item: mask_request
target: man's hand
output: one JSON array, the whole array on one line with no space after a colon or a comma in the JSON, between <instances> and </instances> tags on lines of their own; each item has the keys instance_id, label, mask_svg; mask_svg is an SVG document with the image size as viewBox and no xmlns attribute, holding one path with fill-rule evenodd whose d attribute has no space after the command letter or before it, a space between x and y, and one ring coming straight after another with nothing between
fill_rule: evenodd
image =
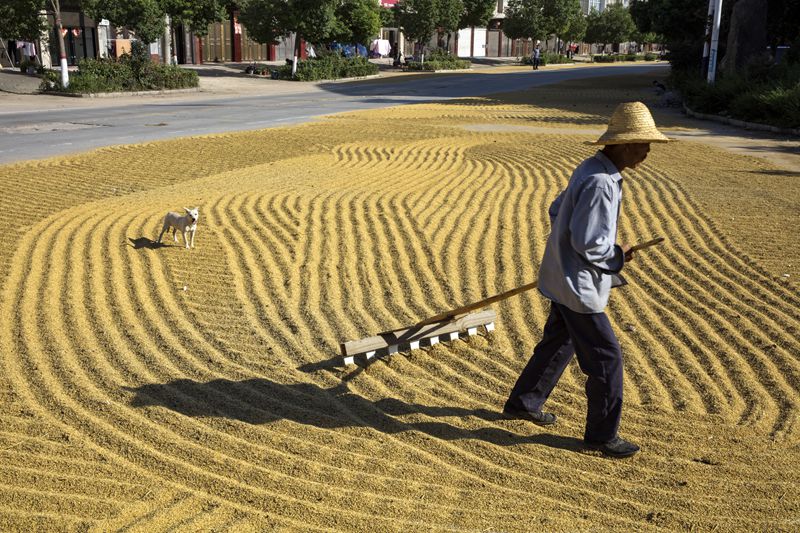
<instances>
[{"instance_id":1,"label":"man's hand","mask_svg":"<svg viewBox=\"0 0 800 533\"><path fill-rule=\"evenodd\" d=\"M632 260L634 255L634 252L630 250L634 247L632 245L624 243L619 246L621 247L624 254L624 260L626 263Z\"/></svg>"}]
</instances>

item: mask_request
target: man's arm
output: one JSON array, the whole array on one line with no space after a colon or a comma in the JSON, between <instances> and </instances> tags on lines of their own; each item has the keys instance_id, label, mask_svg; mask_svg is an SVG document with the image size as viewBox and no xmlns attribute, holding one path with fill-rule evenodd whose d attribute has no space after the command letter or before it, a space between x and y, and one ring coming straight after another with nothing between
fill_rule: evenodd
<instances>
[{"instance_id":1,"label":"man's arm","mask_svg":"<svg viewBox=\"0 0 800 533\"><path fill-rule=\"evenodd\" d=\"M552 203L548 211L548 216L549 214L551 229L555 224L555 220L557 216L561 206L565 192L566 191L562 191L558 196Z\"/></svg>"},{"instance_id":2,"label":"man's arm","mask_svg":"<svg viewBox=\"0 0 800 533\"><path fill-rule=\"evenodd\" d=\"M617 207L609 184L590 184L583 189L578 197L570 222L571 243L574 249L590 263L606 273L616 273L622 270L627 250L615 243L615 232L617 213Z\"/></svg>"}]
</instances>

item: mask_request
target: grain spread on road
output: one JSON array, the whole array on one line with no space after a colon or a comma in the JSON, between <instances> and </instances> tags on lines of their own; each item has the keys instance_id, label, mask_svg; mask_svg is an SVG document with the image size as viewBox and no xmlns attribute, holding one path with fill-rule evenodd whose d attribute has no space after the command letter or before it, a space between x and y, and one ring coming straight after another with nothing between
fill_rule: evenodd
<instances>
[{"instance_id":1,"label":"grain spread on road","mask_svg":"<svg viewBox=\"0 0 800 533\"><path fill-rule=\"evenodd\" d=\"M227 530L497 531L654 530L658 529L795 530L800 526L800 449L798 445L800 298L797 293L798 205L797 173L690 141L656 145L640 169L626 174L620 238L628 243L665 235L668 242L641 255L626 268L630 284L614 294L608 311L625 353L625 404L621 433L644 447L632 460L612 461L580 448L585 411L582 375L573 361L548 404L560 423L546 429L500 416L499 410L540 333L548 305L535 291L498 304L498 331L381 360L364 370L337 368L338 342L413 323L429 315L526 283L535 277L548 231L547 207L580 161L593 153L590 135L564 133L564 128L601 128L618 101L647 98L648 79L573 82L516 94L343 114L303 126L100 149L90 153L0 167L0 506L0 530ZM151 246L167 210L200 206L195 250ZM678 124L653 109L665 131Z\"/></svg>"}]
</instances>

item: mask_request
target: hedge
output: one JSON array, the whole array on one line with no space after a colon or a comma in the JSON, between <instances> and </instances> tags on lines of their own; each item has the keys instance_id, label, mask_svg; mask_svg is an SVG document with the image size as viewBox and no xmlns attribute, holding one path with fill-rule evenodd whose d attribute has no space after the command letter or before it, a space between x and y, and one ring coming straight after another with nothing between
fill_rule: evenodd
<instances>
[{"instance_id":1,"label":"hedge","mask_svg":"<svg viewBox=\"0 0 800 533\"><path fill-rule=\"evenodd\" d=\"M800 63L773 65L752 65L743 72L735 75L727 75L720 73L715 83L710 84L693 72L673 71L669 82L676 87L688 107L697 112L721 115L745 121L766 124L784 128L800 128Z\"/></svg>"},{"instance_id":2,"label":"hedge","mask_svg":"<svg viewBox=\"0 0 800 533\"><path fill-rule=\"evenodd\" d=\"M471 68L471 63L467 60L461 59L455 56L439 50L436 50L426 55L424 62L410 61L406 64L409 70L425 71L446 70L458 70Z\"/></svg>"},{"instance_id":3,"label":"hedge","mask_svg":"<svg viewBox=\"0 0 800 533\"><path fill-rule=\"evenodd\" d=\"M334 53L298 62L296 76L292 79L292 64L282 65L276 71L276 78L299 81L312 81L359 77L374 75L379 72L378 66L369 62L365 57L358 57L346 58L338 54Z\"/></svg>"},{"instance_id":4,"label":"hedge","mask_svg":"<svg viewBox=\"0 0 800 533\"><path fill-rule=\"evenodd\" d=\"M540 66L544 66L550 64L569 64L575 62L571 59L564 55L552 52L543 52L540 56ZM533 61L532 56L524 56L521 60L522 63L526 65L532 65Z\"/></svg>"},{"instance_id":5,"label":"hedge","mask_svg":"<svg viewBox=\"0 0 800 533\"><path fill-rule=\"evenodd\" d=\"M76 93L95 93L193 88L199 86L199 77L195 71L183 69L177 66L153 63L145 47L134 41L133 53L123 55L118 61L111 59L84 59L79 62L78 72L70 76L69 86L65 88L61 84L60 71L48 71L44 73L40 90Z\"/></svg>"}]
</instances>

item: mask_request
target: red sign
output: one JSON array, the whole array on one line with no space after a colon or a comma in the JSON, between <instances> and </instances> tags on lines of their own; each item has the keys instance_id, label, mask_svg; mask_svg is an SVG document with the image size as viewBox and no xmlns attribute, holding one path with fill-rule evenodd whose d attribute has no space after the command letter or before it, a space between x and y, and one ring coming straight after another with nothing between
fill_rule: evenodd
<instances>
[{"instance_id":1,"label":"red sign","mask_svg":"<svg viewBox=\"0 0 800 533\"><path fill-rule=\"evenodd\" d=\"M395 5L396 5L398 0L380 0L380 3L382 7L391 7Z\"/></svg>"}]
</instances>

